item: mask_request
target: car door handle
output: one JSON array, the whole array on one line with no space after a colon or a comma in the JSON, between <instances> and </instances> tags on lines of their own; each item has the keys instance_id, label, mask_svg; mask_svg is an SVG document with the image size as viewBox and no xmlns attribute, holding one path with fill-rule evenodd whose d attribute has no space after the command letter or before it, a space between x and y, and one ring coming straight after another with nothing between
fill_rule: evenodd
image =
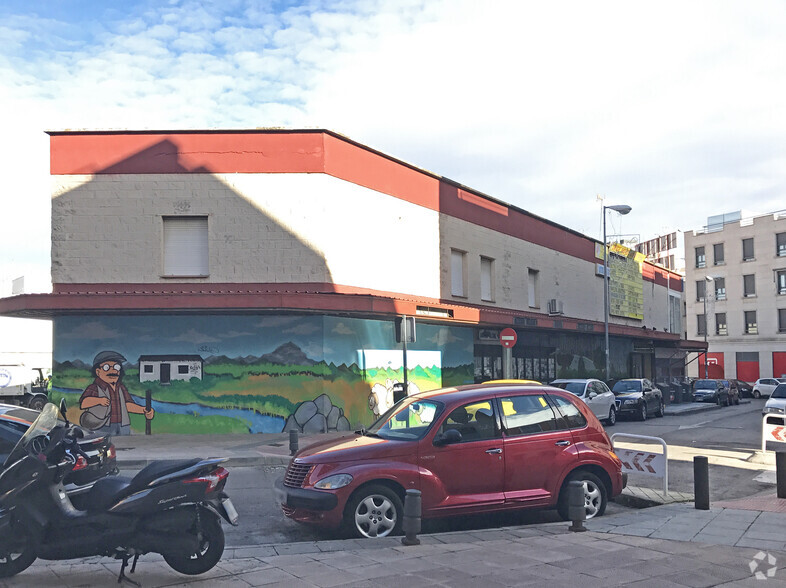
<instances>
[{"instance_id":1,"label":"car door handle","mask_svg":"<svg viewBox=\"0 0 786 588\"><path fill-rule=\"evenodd\" d=\"M571 442L567 440L563 440L555 443L556 446L568 446L572 443Z\"/></svg>"},{"instance_id":2,"label":"car door handle","mask_svg":"<svg viewBox=\"0 0 786 588\"><path fill-rule=\"evenodd\" d=\"M500 454L502 453L502 449L500 448L495 448L491 449L487 449L485 452L488 454Z\"/></svg>"}]
</instances>

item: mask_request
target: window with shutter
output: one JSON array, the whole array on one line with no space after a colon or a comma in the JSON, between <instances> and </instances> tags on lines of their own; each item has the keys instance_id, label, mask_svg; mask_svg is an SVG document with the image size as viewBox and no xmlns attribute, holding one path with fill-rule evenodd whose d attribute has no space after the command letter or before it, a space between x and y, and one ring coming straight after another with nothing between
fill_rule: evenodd
<instances>
[{"instance_id":1,"label":"window with shutter","mask_svg":"<svg viewBox=\"0 0 786 588\"><path fill-rule=\"evenodd\" d=\"M208 258L208 220L206 216L179 216L175 217L163 217L164 239L164 277L201 277L209 275Z\"/></svg>"}]
</instances>

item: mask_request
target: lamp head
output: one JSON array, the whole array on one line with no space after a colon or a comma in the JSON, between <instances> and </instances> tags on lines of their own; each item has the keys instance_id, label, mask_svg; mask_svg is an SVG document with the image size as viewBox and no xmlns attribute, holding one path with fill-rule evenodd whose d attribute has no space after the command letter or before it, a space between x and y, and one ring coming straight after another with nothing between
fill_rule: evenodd
<instances>
[{"instance_id":1,"label":"lamp head","mask_svg":"<svg viewBox=\"0 0 786 588\"><path fill-rule=\"evenodd\" d=\"M609 209L619 213L619 214L624 215L628 214L632 210L630 206L626 205L612 205L610 206L604 206L604 209Z\"/></svg>"},{"instance_id":2,"label":"lamp head","mask_svg":"<svg viewBox=\"0 0 786 588\"><path fill-rule=\"evenodd\" d=\"M710 276L705 276L705 280L708 282L713 282L714 280L714 278Z\"/></svg>"}]
</instances>

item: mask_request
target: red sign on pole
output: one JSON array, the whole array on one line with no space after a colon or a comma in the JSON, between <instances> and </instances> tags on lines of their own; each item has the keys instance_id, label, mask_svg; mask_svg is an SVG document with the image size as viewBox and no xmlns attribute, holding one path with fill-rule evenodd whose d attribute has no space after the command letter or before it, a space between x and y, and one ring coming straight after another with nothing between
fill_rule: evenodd
<instances>
[{"instance_id":1,"label":"red sign on pole","mask_svg":"<svg viewBox=\"0 0 786 588\"><path fill-rule=\"evenodd\" d=\"M503 347L512 348L516 344L517 340L517 335L515 331L511 328L504 328L500 333L500 341Z\"/></svg>"}]
</instances>

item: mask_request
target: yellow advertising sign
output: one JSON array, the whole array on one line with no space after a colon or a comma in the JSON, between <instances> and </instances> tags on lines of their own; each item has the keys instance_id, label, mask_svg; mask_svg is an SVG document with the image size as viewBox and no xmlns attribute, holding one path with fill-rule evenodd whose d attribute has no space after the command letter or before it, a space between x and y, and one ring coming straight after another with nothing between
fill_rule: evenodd
<instances>
[{"instance_id":1,"label":"yellow advertising sign","mask_svg":"<svg viewBox=\"0 0 786 588\"><path fill-rule=\"evenodd\" d=\"M643 319L643 291L642 264L645 258L643 254L616 243L610 246L608 259L609 273L609 311L610 315L639 319Z\"/></svg>"}]
</instances>

